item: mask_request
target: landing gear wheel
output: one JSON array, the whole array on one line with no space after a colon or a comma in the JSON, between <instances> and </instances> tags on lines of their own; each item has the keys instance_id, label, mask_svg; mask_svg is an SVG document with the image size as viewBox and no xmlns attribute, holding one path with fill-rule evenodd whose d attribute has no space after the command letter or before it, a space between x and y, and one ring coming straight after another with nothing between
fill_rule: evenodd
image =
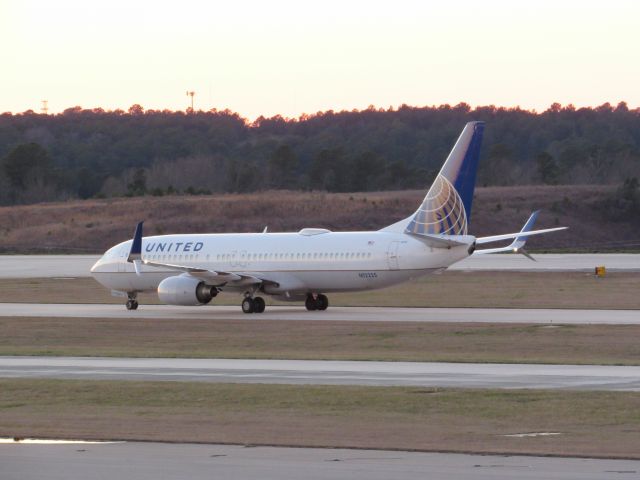
<instances>
[{"instance_id":1,"label":"landing gear wheel","mask_svg":"<svg viewBox=\"0 0 640 480\"><path fill-rule=\"evenodd\" d=\"M317 310L323 311L327 309L329 305L329 302L327 296L321 294L317 296L316 302L316 306Z\"/></svg>"},{"instance_id":2,"label":"landing gear wheel","mask_svg":"<svg viewBox=\"0 0 640 480\"><path fill-rule=\"evenodd\" d=\"M308 295L305 302L305 306L308 311L312 311L317 310L317 300L313 298L313 296L312 295Z\"/></svg>"},{"instance_id":3,"label":"landing gear wheel","mask_svg":"<svg viewBox=\"0 0 640 480\"><path fill-rule=\"evenodd\" d=\"M263 298L261 297L256 297L253 299L254 309L254 313L263 313L265 309L265 302Z\"/></svg>"},{"instance_id":4,"label":"landing gear wheel","mask_svg":"<svg viewBox=\"0 0 640 480\"><path fill-rule=\"evenodd\" d=\"M242 311L247 314L256 312L254 299L250 297L246 297L242 302Z\"/></svg>"},{"instance_id":5,"label":"landing gear wheel","mask_svg":"<svg viewBox=\"0 0 640 480\"><path fill-rule=\"evenodd\" d=\"M137 310L137 309L139 305L137 301L131 299L126 302L126 306L127 310Z\"/></svg>"}]
</instances>

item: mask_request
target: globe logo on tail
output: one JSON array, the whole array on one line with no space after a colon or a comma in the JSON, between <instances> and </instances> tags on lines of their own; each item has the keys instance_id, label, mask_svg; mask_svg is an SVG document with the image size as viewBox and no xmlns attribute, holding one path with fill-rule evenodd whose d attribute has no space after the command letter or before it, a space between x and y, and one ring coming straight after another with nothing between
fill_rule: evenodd
<instances>
[{"instance_id":1,"label":"globe logo on tail","mask_svg":"<svg viewBox=\"0 0 640 480\"><path fill-rule=\"evenodd\" d=\"M441 173L434 182L423 202L406 228L405 232L416 234L467 235L467 217L462 199L454 187Z\"/></svg>"}]
</instances>

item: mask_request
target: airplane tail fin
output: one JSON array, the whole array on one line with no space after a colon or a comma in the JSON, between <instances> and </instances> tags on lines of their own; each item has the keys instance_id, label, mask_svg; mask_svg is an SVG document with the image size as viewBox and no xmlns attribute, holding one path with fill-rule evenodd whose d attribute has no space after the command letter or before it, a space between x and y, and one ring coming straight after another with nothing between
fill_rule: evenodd
<instances>
[{"instance_id":1,"label":"airplane tail fin","mask_svg":"<svg viewBox=\"0 0 640 480\"><path fill-rule=\"evenodd\" d=\"M466 235L471 212L478 163L484 127L484 122L475 121L467 123L419 208L411 217L383 229L383 231L403 231L407 233L422 235Z\"/></svg>"}]
</instances>

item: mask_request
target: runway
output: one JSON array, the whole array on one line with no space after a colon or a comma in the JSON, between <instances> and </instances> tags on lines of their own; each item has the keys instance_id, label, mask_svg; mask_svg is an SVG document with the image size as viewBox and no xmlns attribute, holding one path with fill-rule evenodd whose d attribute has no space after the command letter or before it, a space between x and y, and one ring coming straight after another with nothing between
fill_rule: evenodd
<instances>
[{"instance_id":1,"label":"runway","mask_svg":"<svg viewBox=\"0 0 640 480\"><path fill-rule=\"evenodd\" d=\"M640 271L640 254L535 254L536 262L531 261L522 255L502 254L472 256L450 267L450 270L544 271L593 271L595 266L605 265L609 271ZM43 278L66 277L88 277L91 266L99 259L100 255L0 255L0 278Z\"/></svg>"},{"instance_id":2,"label":"runway","mask_svg":"<svg viewBox=\"0 0 640 480\"><path fill-rule=\"evenodd\" d=\"M63 357L0 357L0 378L25 378L205 382L226 383L243 383L384 386L414 386L450 388L555 389L622 391L640 391L640 366L553 365L393 362L217 359Z\"/></svg>"},{"instance_id":3,"label":"runway","mask_svg":"<svg viewBox=\"0 0 640 480\"><path fill-rule=\"evenodd\" d=\"M554 480L593 480L605 478L635 478L640 470L640 461L493 455L473 455L365 450L295 448L227 446L223 445L132 443L69 445L34 445L20 444L0 445L0 460L3 480L20 480L45 477L51 480L89 480L109 478L135 478L139 480L178 479L207 480L211 479L282 480L345 478L356 480L413 480L417 478L428 478L434 480L453 480L511 478L536 478Z\"/></svg>"},{"instance_id":4,"label":"runway","mask_svg":"<svg viewBox=\"0 0 640 480\"><path fill-rule=\"evenodd\" d=\"M264 313L251 315L243 314L239 306L215 306L187 307L160 305L141 305L137 311L127 311L123 305L113 304L52 304L0 303L0 317L33 317L108 318L135 319L144 318L179 320L197 319L254 321L267 320L312 321L441 322L484 323L576 324L640 324L640 313L636 310L589 310L567 309L498 309L476 308L407 308L385 307L331 307L325 312L306 311L302 305L288 306L268 306Z\"/></svg>"}]
</instances>

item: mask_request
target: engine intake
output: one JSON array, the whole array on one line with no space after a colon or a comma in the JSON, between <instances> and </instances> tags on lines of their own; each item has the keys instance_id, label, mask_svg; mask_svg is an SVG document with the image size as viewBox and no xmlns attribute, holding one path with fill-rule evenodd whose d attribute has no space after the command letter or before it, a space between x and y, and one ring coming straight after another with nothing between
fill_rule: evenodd
<instances>
[{"instance_id":1,"label":"engine intake","mask_svg":"<svg viewBox=\"0 0 640 480\"><path fill-rule=\"evenodd\" d=\"M187 306L208 304L218 293L217 287L208 285L203 281L188 275L180 275L164 279L158 286L158 296L161 301L166 304L173 305Z\"/></svg>"}]
</instances>

